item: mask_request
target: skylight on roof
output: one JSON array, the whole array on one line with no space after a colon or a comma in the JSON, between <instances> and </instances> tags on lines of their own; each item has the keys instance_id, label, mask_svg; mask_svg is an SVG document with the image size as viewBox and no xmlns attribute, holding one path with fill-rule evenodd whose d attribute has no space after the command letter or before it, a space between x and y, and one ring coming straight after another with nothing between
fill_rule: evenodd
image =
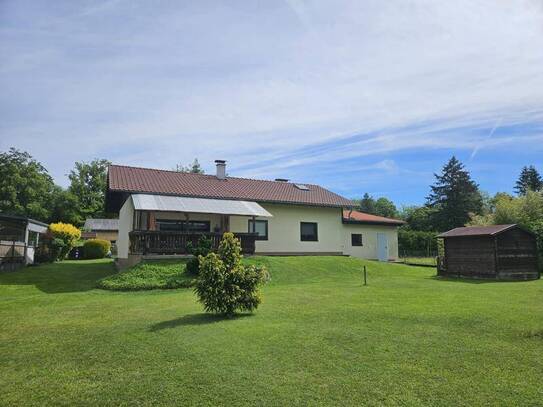
<instances>
[{"instance_id":1,"label":"skylight on roof","mask_svg":"<svg viewBox=\"0 0 543 407\"><path fill-rule=\"evenodd\" d=\"M309 189L307 185L301 184L294 184L296 188L300 189L301 190L308 191Z\"/></svg>"}]
</instances>

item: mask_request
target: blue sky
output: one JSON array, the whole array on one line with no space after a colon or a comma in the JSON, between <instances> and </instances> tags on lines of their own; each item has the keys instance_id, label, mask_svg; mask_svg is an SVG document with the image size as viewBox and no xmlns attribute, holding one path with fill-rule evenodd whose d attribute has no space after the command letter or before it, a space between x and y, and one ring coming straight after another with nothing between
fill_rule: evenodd
<instances>
[{"instance_id":1,"label":"blue sky","mask_svg":"<svg viewBox=\"0 0 543 407\"><path fill-rule=\"evenodd\" d=\"M213 159L227 159L229 175L271 179L278 177L320 184L351 198L366 193L389 197L399 205L422 203L434 176L453 153L464 162L484 191L511 191L522 165L535 164L543 173L543 3L538 0L513 1L479 0L447 2L407 1L200 1L196 2L115 0L95 1L2 1L0 10L0 150L14 146L28 151L46 166L59 184L67 185L66 175L74 161L108 158L114 163L168 169L197 157L208 172L214 172Z\"/></svg>"}]
</instances>

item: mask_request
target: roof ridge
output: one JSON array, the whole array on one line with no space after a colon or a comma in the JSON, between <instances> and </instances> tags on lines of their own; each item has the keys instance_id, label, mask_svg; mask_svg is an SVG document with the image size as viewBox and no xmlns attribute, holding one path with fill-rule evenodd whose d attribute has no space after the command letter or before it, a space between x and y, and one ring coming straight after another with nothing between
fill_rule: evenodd
<instances>
[{"instance_id":1,"label":"roof ridge","mask_svg":"<svg viewBox=\"0 0 543 407\"><path fill-rule=\"evenodd\" d=\"M160 172L166 172L178 174L181 174L185 176L194 176L211 177L216 178L216 176L212 174L184 172L173 170L152 168L146 167L125 165L119 164L111 164L107 167L119 167L136 169ZM302 184L322 188L324 188L317 184L308 183L302 181L298 182L288 182L272 180L261 179L255 178L242 177L226 176L226 179L237 179L262 182L267 182L281 184Z\"/></svg>"}]
</instances>

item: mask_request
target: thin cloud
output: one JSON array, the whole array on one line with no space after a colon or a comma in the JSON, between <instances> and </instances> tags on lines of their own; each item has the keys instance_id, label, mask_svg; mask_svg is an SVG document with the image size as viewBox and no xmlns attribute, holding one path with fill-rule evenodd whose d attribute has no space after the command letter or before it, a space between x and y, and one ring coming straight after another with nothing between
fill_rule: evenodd
<instances>
[{"instance_id":1,"label":"thin cloud","mask_svg":"<svg viewBox=\"0 0 543 407\"><path fill-rule=\"evenodd\" d=\"M476 145L472 152L470 156L470 161L472 161L475 157L479 150L484 146L485 142L491 139L494 133L498 127L501 121L501 118L496 121L496 122L489 133L487 139Z\"/></svg>"},{"instance_id":2,"label":"thin cloud","mask_svg":"<svg viewBox=\"0 0 543 407\"><path fill-rule=\"evenodd\" d=\"M198 2L150 4L111 0L87 8L76 2L58 2L56 8L16 1L3 1L0 17L0 79L1 149L14 145L29 150L46 164L60 181L75 160L114 155L116 162L167 168L197 157L205 164L218 157L232 160L231 170L249 175L288 171L291 178L304 176L303 167L368 156L372 163L390 159L404 167L395 154L410 151L466 150L475 158L481 148L495 151L520 144L532 152L541 138L536 130L506 140L507 134L490 130L500 116L499 128L543 123L543 53L538 45L543 37L543 10L538 1L463 0L452 3L357 1L330 2L290 0L286 2L244 3L208 6Z\"/></svg>"}]
</instances>

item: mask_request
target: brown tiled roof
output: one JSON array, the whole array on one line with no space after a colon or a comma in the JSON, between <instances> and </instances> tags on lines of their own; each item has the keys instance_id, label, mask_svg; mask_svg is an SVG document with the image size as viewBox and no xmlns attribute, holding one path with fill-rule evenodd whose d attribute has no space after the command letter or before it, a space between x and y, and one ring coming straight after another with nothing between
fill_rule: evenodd
<instances>
[{"instance_id":1,"label":"brown tiled roof","mask_svg":"<svg viewBox=\"0 0 543 407\"><path fill-rule=\"evenodd\" d=\"M440 238L450 237L473 236L493 236L515 227L518 225L512 224L507 224L505 225L476 226L464 227L459 227L448 231L441 234L436 237Z\"/></svg>"},{"instance_id":2,"label":"brown tiled roof","mask_svg":"<svg viewBox=\"0 0 543 407\"><path fill-rule=\"evenodd\" d=\"M343 221L346 223L357 223L389 225L399 226L407 223L401 220L400 220L378 216L358 211L343 210Z\"/></svg>"},{"instance_id":3,"label":"brown tiled roof","mask_svg":"<svg viewBox=\"0 0 543 407\"><path fill-rule=\"evenodd\" d=\"M309 190L302 190L296 187L294 183L286 182L248 179L244 178L228 177L223 181L212 175L185 173L171 171L114 165L110 165L108 175L108 192L121 192L144 193L210 198L248 200L263 202L289 203L315 206L348 207L352 206L353 202L317 185L305 184Z\"/></svg>"}]
</instances>

